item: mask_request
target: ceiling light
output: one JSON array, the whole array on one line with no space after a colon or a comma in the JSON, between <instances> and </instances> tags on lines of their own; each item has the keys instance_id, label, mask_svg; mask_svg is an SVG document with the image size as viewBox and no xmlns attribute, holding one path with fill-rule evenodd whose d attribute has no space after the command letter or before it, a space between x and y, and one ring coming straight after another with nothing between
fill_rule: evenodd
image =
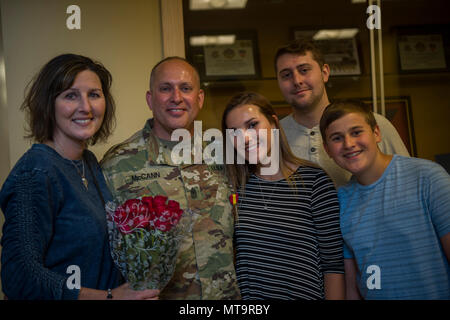
<instances>
[{"instance_id":1,"label":"ceiling light","mask_svg":"<svg viewBox=\"0 0 450 320\"><path fill-rule=\"evenodd\" d=\"M218 45L230 45L234 44L236 36L232 34L228 35L217 35L213 36L209 35L195 36L191 36L189 42L191 46L197 46Z\"/></svg>"},{"instance_id":2,"label":"ceiling light","mask_svg":"<svg viewBox=\"0 0 450 320\"><path fill-rule=\"evenodd\" d=\"M190 0L190 10L198 10L231 9L241 9L246 7L247 1L248 0Z\"/></svg>"},{"instance_id":3,"label":"ceiling light","mask_svg":"<svg viewBox=\"0 0 450 320\"><path fill-rule=\"evenodd\" d=\"M321 40L340 39L346 39L355 37L355 35L360 31L356 28L351 28L347 29L328 29L320 30L313 36L313 40Z\"/></svg>"}]
</instances>

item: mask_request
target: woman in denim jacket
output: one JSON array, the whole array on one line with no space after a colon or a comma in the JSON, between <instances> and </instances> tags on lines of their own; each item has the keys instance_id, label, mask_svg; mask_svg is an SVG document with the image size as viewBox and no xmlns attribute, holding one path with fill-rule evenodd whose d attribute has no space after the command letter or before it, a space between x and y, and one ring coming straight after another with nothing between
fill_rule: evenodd
<instances>
[{"instance_id":1,"label":"woman in denim jacket","mask_svg":"<svg viewBox=\"0 0 450 320\"><path fill-rule=\"evenodd\" d=\"M32 81L21 109L28 115L29 135L36 143L20 158L5 182L0 193L0 204L5 217L5 223L3 228L1 264L1 279L4 293L10 299L141 299L157 298L158 290L133 291L125 284L120 285L120 275L114 265L110 252L104 205L111 197L106 185L95 155L86 147L106 139L112 131L115 107L110 91L112 78L108 70L99 63L81 55L65 54L56 57L47 63Z\"/></svg>"}]
</instances>

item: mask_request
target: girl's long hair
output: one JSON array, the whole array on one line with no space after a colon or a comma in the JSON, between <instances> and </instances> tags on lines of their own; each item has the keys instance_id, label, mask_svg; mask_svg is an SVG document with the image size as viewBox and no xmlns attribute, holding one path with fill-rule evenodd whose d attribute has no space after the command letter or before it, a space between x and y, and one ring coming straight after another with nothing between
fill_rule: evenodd
<instances>
[{"instance_id":1,"label":"girl's long hair","mask_svg":"<svg viewBox=\"0 0 450 320\"><path fill-rule=\"evenodd\" d=\"M280 169L283 176L292 187L295 187L295 183L293 183L290 177L295 170L289 167L287 163L294 164L296 169L299 166L309 166L318 167L313 163L295 156L292 152L287 141L284 131L281 127L277 116L269 100L260 94L255 92L241 92L232 97L225 109L222 118L222 131L223 137L227 137L226 132L227 127L226 122L227 117L230 112L237 107L244 105L253 105L258 107L261 114L265 116L269 123L274 124L276 129L279 129ZM237 164L237 153L234 149L234 164L225 164L226 173L235 191L244 189L246 183L250 175L256 172L257 165L246 162L245 164ZM226 143L224 143L224 156L226 153Z\"/></svg>"}]
</instances>

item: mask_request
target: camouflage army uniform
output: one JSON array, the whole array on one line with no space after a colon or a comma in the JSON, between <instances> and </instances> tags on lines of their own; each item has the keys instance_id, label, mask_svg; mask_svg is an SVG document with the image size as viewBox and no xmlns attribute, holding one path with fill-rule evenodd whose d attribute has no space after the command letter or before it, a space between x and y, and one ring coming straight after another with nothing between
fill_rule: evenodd
<instances>
[{"instance_id":1,"label":"camouflage army uniform","mask_svg":"<svg viewBox=\"0 0 450 320\"><path fill-rule=\"evenodd\" d=\"M116 201L121 203L128 199L148 195L164 195L179 202L182 209L189 208L195 213L192 233L184 239L180 249L180 253L173 278L160 295L161 299L240 299L233 261L233 218L229 199L230 191L223 172L223 166L200 164L174 164L171 159L171 149L152 133L153 119L149 119L144 128L122 143L110 149L105 155L101 164L108 185Z\"/></svg>"}]
</instances>

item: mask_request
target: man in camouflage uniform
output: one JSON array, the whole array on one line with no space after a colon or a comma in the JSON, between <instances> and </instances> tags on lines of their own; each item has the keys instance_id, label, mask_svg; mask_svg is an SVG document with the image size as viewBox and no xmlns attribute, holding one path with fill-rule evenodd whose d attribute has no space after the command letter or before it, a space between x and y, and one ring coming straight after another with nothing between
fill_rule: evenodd
<instances>
[{"instance_id":1,"label":"man in camouflage uniform","mask_svg":"<svg viewBox=\"0 0 450 320\"><path fill-rule=\"evenodd\" d=\"M230 190L223 172L223 166L200 164L177 164L172 161L171 150L178 142L169 141L174 129L183 128L193 131L193 122L203 104L205 94L200 88L199 76L195 68L184 59L172 56L161 61L151 71L150 88L146 96L147 102L155 118L147 120L144 128L122 143L108 150L101 163L108 185L116 201L122 203L128 199L149 195L153 196L162 195L179 202L182 209L191 209L193 213L192 217L184 213L182 219L194 219L192 231L182 242L173 278L160 295L160 299L240 299L233 261L233 216L229 200Z\"/></svg>"}]
</instances>

